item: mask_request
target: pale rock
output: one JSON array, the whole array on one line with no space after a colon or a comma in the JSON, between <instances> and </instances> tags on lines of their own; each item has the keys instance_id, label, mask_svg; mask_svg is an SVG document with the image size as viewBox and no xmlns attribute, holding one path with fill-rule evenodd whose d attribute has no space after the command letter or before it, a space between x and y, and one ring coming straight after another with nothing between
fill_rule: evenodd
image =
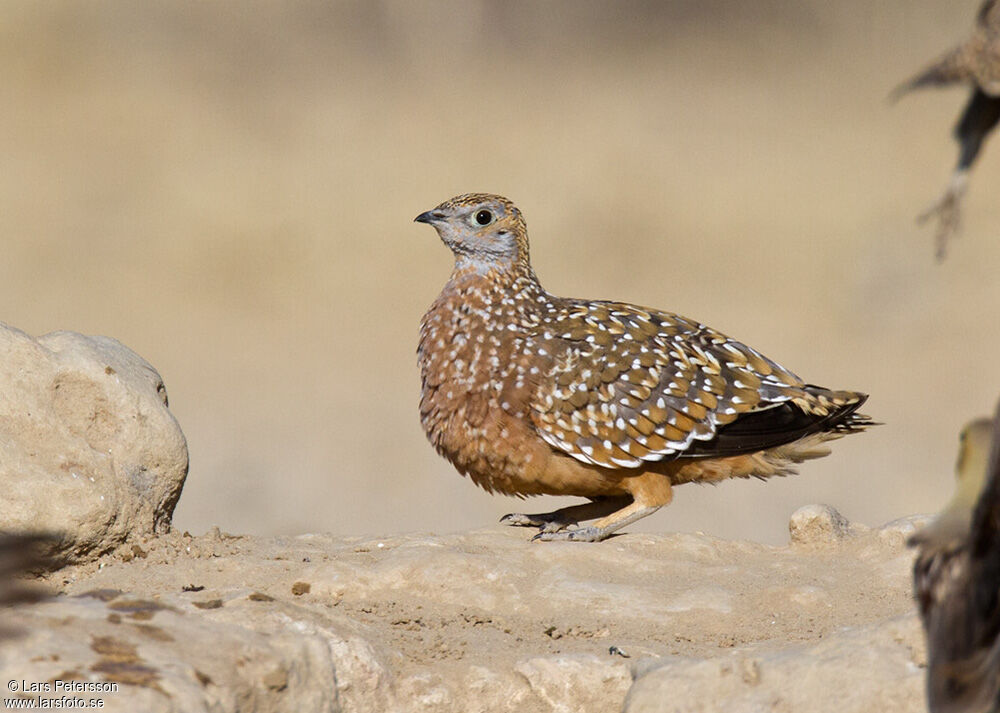
<instances>
[{"instance_id":1,"label":"pale rock","mask_svg":"<svg viewBox=\"0 0 1000 713\"><path fill-rule=\"evenodd\" d=\"M835 509L828 505L812 504L800 508L793 513L789 521L789 530L791 542L797 545L821 545L834 543L851 535L851 524Z\"/></svg>"},{"instance_id":2,"label":"pale rock","mask_svg":"<svg viewBox=\"0 0 1000 713\"><path fill-rule=\"evenodd\" d=\"M59 331L37 338L0 323L0 440L0 490L3 494L3 506L0 510L0 530L49 532L59 535L52 554L68 562L91 560L128 540L167 531L189 467L185 437L167 407L167 395L161 378L152 366L115 339Z\"/></svg>"},{"instance_id":3,"label":"pale rock","mask_svg":"<svg viewBox=\"0 0 1000 713\"><path fill-rule=\"evenodd\" d=\"M221 606L203 610L202 616L215 623L244 627L268 636L300 635L325 642L336 672L336 685L339 701L345 711L376 709L388 711L395 708L396 700L386 655L365 639L356 624L345 617L333 615L325 606L311 607L298 600L293 603L276 600L272 602L261 602L250 600L250 590L238 589L220 598ZM173 595L160 599L193 613L189 600Z\"/></svg>"},{"instance_id":4,"label":"pale rock","mask_svg":"<svg viewBox=\"0 0 1000 713\"><path fill-rule=\"evenodd\" d=\"M521 675L511 671L500 671L484 666L473 665L468 667L464 677L458 684L467 696L462 709L463 713L493 713L501 702L510 710L523 711L535 707L533 699L534 695L526 679Z\"/></svg>"},{"instance_id":5,"label":"pale rock","mask_svg":"<svg viewBox=\"0 0 1000 713\"><path fill-rule=\"evenodd\" d=\"M627 666L616 661L609 662L591 655L574 655L576 656L536 657L519 662L515 667L515 671L523 675L534 693L554 713L584 713L588 711L607 711L616 709L631 684L631 676Z\"/></svg>"},{"instance_id":6,"label":"pale rock","mask_svg":"<svg viewBox=\"0 0 1000 713\"><path fill-rule=\"evenodd\" d=\"M326 641L320 636L289 633L266 635L241 626L215 622L196 609L123 595L104 595L108 599L86 596L55 600L18 611L19 636L0 643L0 679L49 686L55 690L11 693L8 682L4 697L59 698L62 694L55 681L113 684L118 690L67 694L87 701L99 699L108 713L235 713L249 710L258 713L339 713L335 666Z\"/></svg>"}]
</instances>

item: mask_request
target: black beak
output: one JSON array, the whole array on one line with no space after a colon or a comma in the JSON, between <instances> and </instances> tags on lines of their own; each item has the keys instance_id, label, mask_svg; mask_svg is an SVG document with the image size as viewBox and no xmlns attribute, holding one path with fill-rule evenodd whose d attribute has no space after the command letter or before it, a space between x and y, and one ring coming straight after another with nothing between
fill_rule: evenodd
<instances>
[{"instance_id":1,"label":"black beak","mask_svg":"<svg viewBox=\"0 0 1000 713\"><path fill-rule=\"evenodd\" d=\"M443 213L434 211L427 211L417 216L413 221L418 222L432 224L437 221L442 220L446 217Z\"/></svg>"}]
</instances>

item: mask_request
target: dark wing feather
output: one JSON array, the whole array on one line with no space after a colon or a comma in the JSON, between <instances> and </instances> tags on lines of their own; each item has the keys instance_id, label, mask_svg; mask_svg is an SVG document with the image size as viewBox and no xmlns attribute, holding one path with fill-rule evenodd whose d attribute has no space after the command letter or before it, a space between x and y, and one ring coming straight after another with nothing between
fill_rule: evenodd
<instances>
[{"instance_id":1,"label":"dark wing feather","mask_svg":"<svg viewBox=\"0 0 1000 713\"><path fill-rule=\"evenodd\" d=\"M695 443L685 454L686 456L705 457L726 457L748 454L790 443L815 433L830 431L851 432L873 424L868 417L855 413L867 399L867 395L860 395L856 402L840 405L825 414L809 413L792 402L783 402L770 407L742 414L733 422L721 427L713 440ZM806 390L821 392L826 389L807 385Z\"/></svg>"}]
</instances>

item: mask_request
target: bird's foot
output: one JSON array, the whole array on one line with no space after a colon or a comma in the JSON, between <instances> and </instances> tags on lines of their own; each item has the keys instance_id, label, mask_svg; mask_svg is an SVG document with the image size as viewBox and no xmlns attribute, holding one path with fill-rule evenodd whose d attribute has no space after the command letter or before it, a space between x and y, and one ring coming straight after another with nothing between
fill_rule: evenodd
<instances>
[{"instance_id":1,"label":"bird's foot","mask_svg":"<svg viewBox=\"0 0 1000 713\"><path fill-rule=\"evenodd\" d=\"M959 234L960 230L961 214L960 207L966 184L964 175L955 175L941 199L917 217L918 224L923 224L935 218L937 225L935 232L936 252L936 259L940 262L945 258L949 240Z\"/></svg>"},{"instance_id":2,"label":"bird's foot","mask_svg":"<svg viewBox=\"0 0 1000 713\"><path fill-rule=\"evenodd\" d=\"M501 518L500 523L513 526L532 527L538 527L542 533L552 533L562 531L583 521L605 517L629 505L632 501L631 496L611 496L589 497L590 502L566 507L551 512L534 514L511 513Z\"/></svg>"},{"instance_id":3,"label":"bird's foot","mask_svg":"<svg viewBox=\"0 0 1000 713\"><path fill-rule=\"evenodd\" d=\"M532 541L563 541L586 542L597 542L606 538L612 534L607 528L601 528L593 526L586 526L568 530L554 531L548 531L542 530L532 538Z\"/></svg>"},{"instance_id":4,"label":"bird's foot","mask_svg":"<svg viewBox=\"0 0 1000 713\"><path fill-rule=\"evenodd\" d=\"M586 542L599 542L606 539L622 528L636 521L653 513L669 501L669 490L667 490L661 504L649 505L641 501L634 502L609 516L599 520L593 525L555 531L549 531L543 530L533 537L531 541L563 541Z\"/></svg>"}]
</instances>

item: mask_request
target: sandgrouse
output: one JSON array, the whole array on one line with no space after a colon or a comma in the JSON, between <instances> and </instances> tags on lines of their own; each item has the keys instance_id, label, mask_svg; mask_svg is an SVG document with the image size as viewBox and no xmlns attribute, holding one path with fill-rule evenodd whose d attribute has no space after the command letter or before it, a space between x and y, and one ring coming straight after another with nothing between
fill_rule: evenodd
<instances>
[{"instance_id":1,"label":"sandgrouse","mask_svg":"<svg viewBox=\"0 0 1000 713\"><path fill-rule=\"evenodd\" d=\"M939 516L911 538L910 544L920 547L914 565L914 590L927 638L928 657L927 676L928 707L931 713L1000 711L1000 504L1000 411L999 407L995 418L974 420L962 431L955 495Z\"/></svg>"},{"instance_id":2,"label":"sandgrouse","mask_svg":"<svg viewBox=\"0 0 1000 713\"><path fill-rule=\"evenodd\" d=\"M960 146L958 162L942 198L920 217L920 221L936 216L938 220L936 236L938 260L943 260L949 238L959 229L960 203L966 189L969 172L980 151L983 141L1000 120L1000 0L986 0L979 10L973 34L964 42L946 53L929 67L897 88L892 94L895 99L914 89L955 84L971 84L972 92L962 115L954 130L954 135Z\"/></svg>"},{"instance_id":3,"label":"sandgrouse","mask_svg":"<svg viewBox=\"0 0 1000 713\"><path fill-rule=\"evenodd\" d=\"M422 319L418 352L422 381L420 416L428 438L440 454L486 491L519 496L543 494L585 496L591 502L537 515L507 514L502 523L540 528L535 539L599 541L672 501L671 485L753 476L763 478L791 473L794 464L828 454L824 442L861 429L872 422L856 413L867 395L812 386L753 349L695 321L673 314L623 303L555 297L541 286L530 264L526 224L519 209L505 197L469 193L451 199L414 219L432 225L456 257L452 276ZM592 526L569 527L600 517Z\"/></svg>"}]
</instances>

